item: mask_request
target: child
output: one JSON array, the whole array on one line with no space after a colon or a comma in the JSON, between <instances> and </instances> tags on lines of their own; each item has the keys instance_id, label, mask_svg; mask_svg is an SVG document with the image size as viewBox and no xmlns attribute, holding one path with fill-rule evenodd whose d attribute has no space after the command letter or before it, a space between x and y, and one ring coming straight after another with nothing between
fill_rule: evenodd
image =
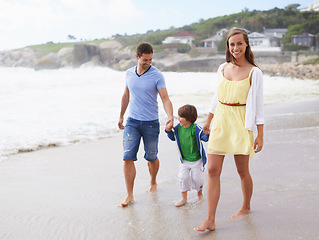
<instances>
[{"instance_id":1,"label":"child","mask_svg":"<svg viewBox=\"0 0 319 240\"><path fill-rule=\"evenodd\" d=\"M167 135L172 141L176 140L180 154L180 159L181 163L179 168L180 188L182 195L182 199L175 204L176 207L181 207L187 203L187 191L194 189L197 191L198 201L201 201L203 197L202 191L204 180L204 167L206 163L206 154L203 146L201 140L207 142L209 137L210 136L203 132L202 128L195 124L197 117L197 111L195 106L186 104L178 109L178 119L180 123L173 128L173 125L166 125L165 131Z\"/></svg>"}]
</instances>

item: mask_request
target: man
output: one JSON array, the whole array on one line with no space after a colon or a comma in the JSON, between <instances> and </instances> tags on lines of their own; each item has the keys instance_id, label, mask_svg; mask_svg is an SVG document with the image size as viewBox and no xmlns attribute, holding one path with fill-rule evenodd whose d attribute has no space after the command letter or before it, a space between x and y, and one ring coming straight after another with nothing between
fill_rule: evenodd
<instances>
[{"instance_id":1,"label":"man","mask_svg":"<svg viewBox=\"0 0 319 240\"><path fill-rule=\"evenodd\" d=\"M151 45L146 43L141 43L137 48L136 54L137 62L137 66L128 69L126 73L126 85L121 103L121 109L118 127L124 130L123 139L123 147L124 173L127 192L127 196L120 206L124 207L134 202L133 189L136 172L134 161L137 161L137 154L141 138L143 139L145 152L144 157L148 162L148 166L151 178L149 193L157 191L157 185L156 178L159 168L159 160L157 156L158 150L158 143L160 127L159 124L157 95L159 94L162 101L164 109L168 117L167 126L173 125L173 108L167 92L163 75L158 69L151 65L153 54L153 49ZM126 109L130 103L129 113L126 124L124 129L123 120Z\"/></svg>"}]
</instances>

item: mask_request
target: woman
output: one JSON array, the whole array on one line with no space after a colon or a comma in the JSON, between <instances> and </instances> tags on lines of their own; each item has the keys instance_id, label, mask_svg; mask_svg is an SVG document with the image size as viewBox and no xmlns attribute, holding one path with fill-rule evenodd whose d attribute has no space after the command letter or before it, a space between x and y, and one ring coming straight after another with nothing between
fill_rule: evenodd
<instances>
[{"instance_id":1,"label":"woman","mask_svg":"<svg viewBox=\"0 0 319 240\"><path fill-rule=\"evenodd\" d=\"M204 222L198 227L194 229L195 231L215 230L215 218L216 210L220 195L220 179L224 158L226 154L232 154L234 157L238 173L241 179L241 183L243 195L243 204L240 210L230 218L234 218L246 215L250 210L250 202L253 190L253 184L249 169L249 158L262 149L263 145L263 126L264 122L263 109L263 76L261 71L254 62L254 56L251 50L247 33L241 29L233 29L229 34L227 38L226 49L226 62L219 67L218 71L220 78L218 86L210 111L203 129L206 134L210 134L208 145L208 176L207 199L207 216ZM258 134L254 142L253 138L253 129L256 124Z\"/></svg>"}]
</instances>

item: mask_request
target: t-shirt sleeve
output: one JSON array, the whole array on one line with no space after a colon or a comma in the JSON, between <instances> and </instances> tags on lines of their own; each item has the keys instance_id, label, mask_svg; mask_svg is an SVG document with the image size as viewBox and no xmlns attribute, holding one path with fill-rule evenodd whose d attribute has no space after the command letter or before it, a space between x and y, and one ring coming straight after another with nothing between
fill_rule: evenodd
<instances>
[{"instance_id":1,"label":"t-shirt sleeve","mask_svg":"<svg viewBox=\"0 0 319 240\"><path fill-rule=\"evenodd\" d=\"M166 87L165 79L162 73L160 71L158 75L157 85L157 89L167 88Z\"/></svg>"}]
</instances>

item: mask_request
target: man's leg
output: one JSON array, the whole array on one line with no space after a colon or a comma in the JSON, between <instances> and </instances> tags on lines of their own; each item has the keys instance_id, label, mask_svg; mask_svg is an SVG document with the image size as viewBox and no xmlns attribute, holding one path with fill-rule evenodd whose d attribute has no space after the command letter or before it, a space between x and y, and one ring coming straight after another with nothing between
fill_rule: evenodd
<instances>
[{"instance_id":1,"label":"man's leg","mask_svg":"<svg viewBox=\"0 0 319 240\"><path fill-rule=\"evenodd\" d=\"M150 172L151 179L149 193L152 193L157 191L157 183L156 179L159 168L159 159L157 158L156 160L152 162L148 162L149 174Z\"/></svg>"},{"instance_id":2,"label":"man's leg","mask_svg":"<svg viewBox=\"0 0 319 240\"><path fill-rule=\"evenodd\" d=\"M134 201L133 194L133 190L134 182L136 174L136 170L134 160L138 159L136 157L138 150L140 142L141 136L138 129L138 121L133 119L128 118L124 131L123 138L123 152L124 165L123 167L126 187L127 191L127 195L125 199L121 204L124 207L128 205Z\"/></svg>"},{"instance_id":3,"label":"man's leg","mask_svg":"<svg viewBox=\"0 0 319 240\"><path fill-rule=\"evenodd\" d=\"M126 182L127 195L125 199L121 204L124 207L128 205L134 201L133 192L134 182L136 174L136 170L135 165L133 160L125 160L123 170L124 168L125 184Z\"/></svg>"},{"instance_id":4,"label":"man's leg","mask_svg":"<svg viewBox=\"0 0 319 240\"><path fill-rule=\"evenodd\" d=\"M148 165L149 171L151 178L149 193L152 193L157 191L157 182L156 180L157 174L159 170L159 160L157 156L158 152L158 145L160 128L158 119L154 121L145 122L143 126L143 140L145 153L144 158L148 161Z\"/></svg>"}]
</instances>

